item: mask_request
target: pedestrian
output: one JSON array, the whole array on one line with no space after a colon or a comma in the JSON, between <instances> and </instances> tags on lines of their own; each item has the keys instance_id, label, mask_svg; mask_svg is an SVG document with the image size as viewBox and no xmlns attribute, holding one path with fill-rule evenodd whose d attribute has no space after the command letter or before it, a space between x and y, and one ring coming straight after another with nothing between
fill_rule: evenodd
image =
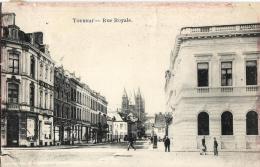
<instances>
[{"instance_id":1,"label":"pedestrian","mask_svg":"<svg viewBox=\"0 0 260 167\"><path fill-rule=\"evenodd\" d=\"M128 150L127 148L128 152L131 146L134 150L136 150L136 149L133 144L134 144L134 137L133 139L131 135L128 139Z\"/></svg>"},{"instance_id":2,"label":"pedestrian","mask_svg":"<svg viewBox=\"0 0 260 167\"><path fill-rule=\"evenodd\" d=\"M204 155L202 154L206 155L207 148L205 142L205 135L202 139L202 144L201 151L200 155Z\"/></svg>"},{"instance_id":3,"label":"pedestrian","mask_svg":"<svg viewBox=\"0 0 260 167\"><path fill-rule=\"evenodd\" d=\"M168 136L166 136L164 141L165 151L166 153L168 149L168 152L170 152L170 138L169 140Z\"/></svg>"},{"instance_id":4,"label":"pedestrian","mask_svg":"<svg viewBox=\"0 0 260 167\"><path fill-rule=\"evenodd\" d=\"M218 143L215 137L214 138L214 156L218 156Z\"/></svg>"}]
</instances>

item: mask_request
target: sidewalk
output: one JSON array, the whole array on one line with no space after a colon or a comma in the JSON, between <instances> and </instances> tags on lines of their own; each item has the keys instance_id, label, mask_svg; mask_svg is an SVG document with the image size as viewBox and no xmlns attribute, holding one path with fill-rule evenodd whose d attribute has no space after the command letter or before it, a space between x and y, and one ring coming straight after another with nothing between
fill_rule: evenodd
<instances>
[{"instance_id":1,"label":"sidewalk","mask_svg":"<svg viewBox=\"0 0 260 167\"><path fill-rule=\"evenodd\" d=\"M78 144L71 145L67 145L51 146L43 146L27 147L3 147L2 150L46 150L63 149L68 149L79 148L92 146L96 146L110 144L112 143L76 143Z\"/></svg>"}]
</instances>

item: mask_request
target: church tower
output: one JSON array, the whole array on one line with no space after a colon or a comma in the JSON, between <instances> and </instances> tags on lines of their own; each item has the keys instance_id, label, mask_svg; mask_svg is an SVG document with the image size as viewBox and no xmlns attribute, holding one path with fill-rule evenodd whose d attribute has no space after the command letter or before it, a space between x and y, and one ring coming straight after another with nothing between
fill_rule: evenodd
<instances>
[{"instance_id":1,"label":"church tower","mask_svg":"<svg viewBox=\"0 0 260 167\"><path fill-rule=\"evenodd\" d=\"M142 120L142 116L145 111L145 107L144 100L141 94L140 89L139 87L138 90L137 94L135 94L135 111L137 112L139 120Z\"/></svg>"},{"instance_id":2,"label":"church tower","mask_svg":"<svg viewBox=\"0 0 260 167\"><path fill-rule=\"evenodd\" d=\"M129 99L126 91L124 88L123 96L122 97L121 112L125 114L128 114L129 110Z\"/></svg>"}]
</instances>

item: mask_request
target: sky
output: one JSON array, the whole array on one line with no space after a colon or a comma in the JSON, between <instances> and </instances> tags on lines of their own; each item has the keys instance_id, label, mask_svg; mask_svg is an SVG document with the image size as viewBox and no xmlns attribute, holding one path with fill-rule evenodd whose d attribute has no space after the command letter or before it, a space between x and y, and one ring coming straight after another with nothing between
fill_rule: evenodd
<instances>
[{"instance_id":1,"label":"sky","mask_svg":"<svg viewBox=\"0 0 260 167\"><path fill-rule=\"evenodd\" d=\"M28 33L31 32L42 31L44 34L44 43L48 44L51 56L57 64L63 64L64 68L72 72L81 77L81 81L87 84L93 89L106 97L109 111L114 111L121 106L121 99L124 87L131 98L139 87L145 100L146 112L150 115L160 112L165 112L165 107L164 86L165 82L164 75L170 64L170 53L174 46L176 36L179 34L181 28L187 26L197 26L229 24L252 23L260 22L260 4L254 3L147 3L82 3L67 3L3 3L3 12L12 12L16 13L16 24L24 31ZM89 20L93 19L100 20L100 22L86 23L75 23L73 18ZM132 21L123 23L115 22L103 22L103 20L114 19L129 19Z\"/></svg>"}]
</instances>

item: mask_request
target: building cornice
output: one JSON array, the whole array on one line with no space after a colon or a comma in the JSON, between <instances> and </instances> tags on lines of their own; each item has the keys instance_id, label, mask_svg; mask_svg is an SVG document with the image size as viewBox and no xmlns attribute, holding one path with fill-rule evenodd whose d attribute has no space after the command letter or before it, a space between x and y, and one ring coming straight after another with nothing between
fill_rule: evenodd
<instances>
[{"instance_id":1,"label":"building cornice","mask_svg":"<svg viewBox=\"0 0 260 167\"><path fill-rule=\"evenodd\" d=\"M14 44L18 45L22 47L22 50L28 51L30 49L37 53L37 54L42 55L54 65L54 60L49 56L51 55L46 55L48 54L44 53L37 48L31 44L27 42L15 40L4 38L1 39L1 44L3 44L3 46L6 46L7 43Z\"/></svg>"},{"instance_id":2,"label":"building cornice","mask_svg":"<svg viewBox=\"0 0 260 167\"><path fill-rule=\"evenodd\" d=\"M180 35L177 36L175 42L174 48L172 52L171 53L172 60L170 68L170 71L172 71L175 63L176 58L178 55L180 48L181 45L184 41L197 39L218 38L242 37L251 37L260 36L260 23L254 23L252 24L241 24L227 25L211 26L191 27L183 27L180 32Z\"/></svg>"}]
</instances>

